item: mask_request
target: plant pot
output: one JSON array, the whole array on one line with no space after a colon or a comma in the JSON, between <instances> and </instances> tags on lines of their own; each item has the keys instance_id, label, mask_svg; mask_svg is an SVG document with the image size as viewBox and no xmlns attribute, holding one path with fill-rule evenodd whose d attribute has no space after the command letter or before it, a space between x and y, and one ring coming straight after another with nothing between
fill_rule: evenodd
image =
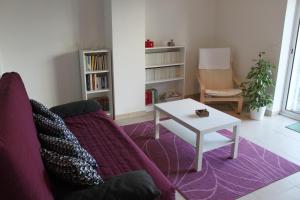
<instances>
[{"instance_id":1,"label":"plant pot","mask_svg":"<svg viewBox=\"0 0 300 200\"><path fill-rule=\"evenodd\" d=\"M262 107L257 110L250 110L250 118L255 120L259 120L259 121L263 119L265 114L266 109L266 105L265 107Z\"/></svg>"}]
</instances>

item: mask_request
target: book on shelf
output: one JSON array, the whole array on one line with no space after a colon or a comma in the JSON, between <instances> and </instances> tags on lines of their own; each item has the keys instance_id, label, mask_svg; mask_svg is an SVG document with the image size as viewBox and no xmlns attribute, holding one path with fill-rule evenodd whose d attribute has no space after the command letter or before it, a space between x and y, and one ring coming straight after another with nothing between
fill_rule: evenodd
<instances>
[{"instance_id":1,"label":"book on shelf","mask_svg":"<svg viewBox=\"0 0 300 200\"><path fill-rule=\"evenodd\" d=\"M161 102L165 102L170 101L177 100L183 97L182 96L182 95L174 89L171 89L167 91L162 93L163 94L159 95L159 99Z\"/></svg>"},{"instance_id":2,"label":"book on shelf","mask_svg":"<svg viewBox=\"0 0 300 200\"><path fill-rule=\"evenodd\" d=\"M109 112L110 108L109 103L109 97L106 96L102 97L98 97L93 99L95 100L100 104L103 111Z\"/></svg>"},{"instance_id":3,"label":"book on shelf","mask_svg":"<svg viewBox=\"0 0 300 200\"><path fill-rule=\"evenodd\" d=\"M108 89L109 86L108 81L108 77L105 73L105 75L101 74L87 74L86 77L86 90L89 91L95 91L99 90Z\"/></svg>"},{"instance_id":4,"label":"book on shelf","mask_svg":"<svg viewBox=\"0 0 300 200\"><path fill-rule=\"evenodd\" d=\"M171 67L165 67L150 69L146 69L146 81L154 81L158 80L171 79L178 78L182 77L182 75L181 71L180 66L173 66Z\"/></svg>"},{"instance_id":5,"label":"book on shelf","mask_svg":"<svg viewBox=\"0 0 300 200\"><path fill-rule=\"evenodd\" d=\"M163 65L174 64L178 63L182 63L182 56L180 52L181 51L172 51L174 52L169 52L151 53L146 53L145 62L146 62L146 66Z\"/></svg>"},{"instance_id":6,"label":"book on shelf","mask_svg":"<svg viewBox=\"0 0 300 200\"><path fill-rule=\"evenodd\" d=\"M157 103L158 103L158 94L157 90L153 88L154 89L147 89L145 92L145 104L147 105L151 105Z\"/></svg>"},{"instance_id":7,"label":"book on shelf","mask_svg":"<svg viewBox=\"0 0 300 200\"><path fill-rule=\"evenodd\" d=\"M95 54L93 55L87 54L85 55L86 71L90 71L107 70L108 68L108 61L107 54Z\"/></svg>"},{"instance_id":8,"label":"book on shelf","mask_svg":"<svg viewBox=\"0 0 300 200\"><path fill-rule=\"evenodd\" d=\"M91 90L90 86L91 84L90 83L90 79L89 75L86 75L86 85L87 89L86 87L87 91L90 91Z\"/></svg>"}]
</instances>

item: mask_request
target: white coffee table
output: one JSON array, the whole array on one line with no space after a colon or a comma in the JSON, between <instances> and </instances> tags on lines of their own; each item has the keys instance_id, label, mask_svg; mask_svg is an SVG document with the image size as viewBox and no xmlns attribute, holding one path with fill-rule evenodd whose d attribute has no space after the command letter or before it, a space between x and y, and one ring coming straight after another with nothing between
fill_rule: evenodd
<instances>
[{"instance_id":1,"label":"white coffee table","mask_svg":"<svg viewBox=\"0 0 300 200\"><path fill-rule=\"evenodd\" d=\"M175 134L179 137L192 145L196 148L195 169L200 172L202 168L202 163L203 153L232 143L231 156L233 159L237 157L239 134L241 120L203 104L191 99L184 99L181 100L170 102L155 104L154 107L155 134L155 138L159 139L159 125L163 126ZM216 132L216 131L227 128L233 128L233 134L232 138L228 138ZM195 110L206 108L209 112L209 117L200 118L195 114ZM160 112L165 114L171 119L160 121Z\"/></svg>"}]
</instances>

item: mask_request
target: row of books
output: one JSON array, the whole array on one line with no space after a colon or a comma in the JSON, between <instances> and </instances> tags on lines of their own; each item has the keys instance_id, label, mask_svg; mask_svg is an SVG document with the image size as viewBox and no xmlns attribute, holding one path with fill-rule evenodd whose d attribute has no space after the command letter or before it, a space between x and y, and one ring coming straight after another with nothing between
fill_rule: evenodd
<instances>
[{"instance_id":1,"label":"row of books","mask_svg":"<svg viewBox=\"0 0 300 200\"><path fill-rule=\"evenodd\" d=\"M158 103L158 93L156 89L147 89L145 92L145 103L146 105L150 105L153 104Z\"/></svg>"},{"instance_id":2,"label":"row of books","mask_svg":"<svg viewBox=\"0 0 300 200\"><path fill-rule=\"evenodd\" d=\"M147 82L151 81L167 79L177 78L182 77L182 70L180 66L175 66L177 67L168 67L158 68L150 69L146 69L146 80Z\"/></svg>"},{"instance_id":3,"label":"row of books","mask_svg":"<svg viewBox=\"0 0 300 200\"><path fill-rule=\"evenodd\" d=\"M108 58L107 54L95 54L93 55L85 55L86 70L89 71L103 70L107 70L108 68Z\"/></svg>"},{"instance_id":4,"label":"row of books","mask_svg":"<svg viewBox=\"0 0 300 200\"><path fill-rule=\"evenodd\" d=\"M99 74L87 74L86 77L86 86L87 91L92 91L104 89L107 89L109 85L108 83L108 79L107 75Z\"/></svg>"},{"instance_id":5,"label":"row of books","mask_svg":"<svg viewBox=\"0 0 300 200\"><path fill-rule=\"evenodd\" d=\"M177 92L175 88L174 89L170 89L167 91L163 93L159 96L160 101L163 102L171 101L180 99L183 96L178 92Z\"/></svg>"},{"instance_id":6,"label":"row of books","mask_svg":"<svg viewBox=\"0 0 300 200\"><path fill-rule=\"evenodd\" d=\"M109 103L109 98L106 96L102 97L98 97L94 99L101 105L103 111L109 112L108 111L110 110L109 106L110 108Z\"/></svg>"},{"instance_id":7,"label":"row of books","mask_svg":"<svg viewBox=\"0 0 300 200\"><path fill-rule=\"evenodd\" d=\"M183 61L183 57L179 51L174 51L176 52L171 52L153 53L146 53L145 62L146 62L146 66L161 65L167 64L182 63Z\"/></svg>"}]
</instances>

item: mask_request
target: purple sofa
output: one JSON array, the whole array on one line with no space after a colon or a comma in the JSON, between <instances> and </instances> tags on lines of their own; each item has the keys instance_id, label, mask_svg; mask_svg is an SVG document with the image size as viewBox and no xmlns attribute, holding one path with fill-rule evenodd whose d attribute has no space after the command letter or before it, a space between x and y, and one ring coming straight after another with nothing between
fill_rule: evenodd
<instances>
[{"instance_id":1,"label":"purple sofa","mask_svg":"<svg viewBox=\"0 0 300 200\"><path fill-rule=\"evenodd\" d=\"M16 73L5 73L0 80L0 199L45 200L49 200L53 199L57 191L54 183L44 167L40 154L40 144L37 137L37 131L34 124L32 116L32 111L28 96L20 76ZM155 165L137 146L126 134L126 133L101 111L100 111L64 118L69 129L76 135L82 146L94 156L99 165L98 171L104 179L130 171L142 169L146 170L153 179L155 183L162 193L160 199L165 200L175 199L175 190L171 184Z\"/></svg>"}]
</instances>

